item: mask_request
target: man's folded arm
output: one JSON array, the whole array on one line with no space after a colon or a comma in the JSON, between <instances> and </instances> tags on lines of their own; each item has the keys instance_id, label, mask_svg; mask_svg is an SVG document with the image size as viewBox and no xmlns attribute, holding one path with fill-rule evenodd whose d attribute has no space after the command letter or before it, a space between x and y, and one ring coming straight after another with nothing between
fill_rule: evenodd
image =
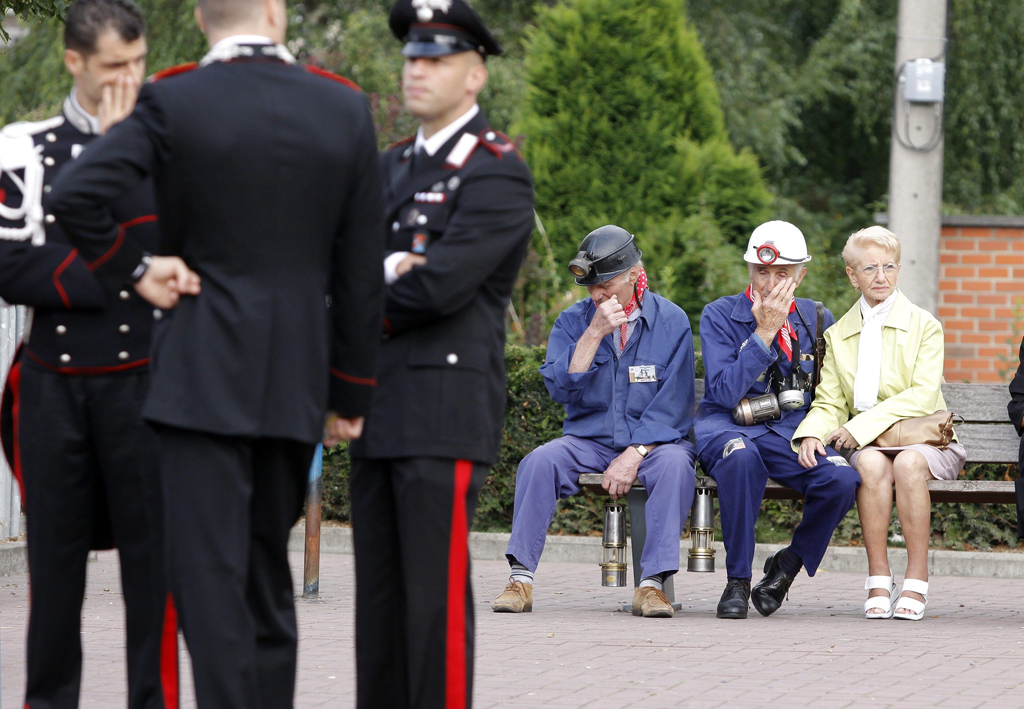
<instances>
[{"instance_id":1,"label":"man's folded arm","mask_svg":"<svg viewBox=\"0 0 1024 709\"><path fill-rule=\"evenodd\" d=\"M142 90L135 110L132 115L116 125L101 139L94 141L84 150L79 158L69 163L61 170L45 205L55 216L92 271L105 283L116 288L129 279L141 262L145 251L134 238L117 224L109 206L115 199L156 171L162 159L163 132L162 115L147 85Z\"/></svg>"}]
</instances>

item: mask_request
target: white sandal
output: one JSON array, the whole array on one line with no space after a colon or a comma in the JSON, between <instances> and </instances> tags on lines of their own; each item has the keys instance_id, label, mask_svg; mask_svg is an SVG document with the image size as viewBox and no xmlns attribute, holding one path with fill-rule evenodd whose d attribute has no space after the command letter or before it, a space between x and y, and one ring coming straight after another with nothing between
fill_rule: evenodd
<instances>
[{"instance_id":1,"label":"white sandal","mask_svg":"<svg viewBox=\"0 0 1024 709\"><path fill-rule=\"evenodd\" d=\"M893 616L892 604L898 594L898 590L891 574L887 576L869 576L865 583L865 590L870 591L874 589L889 589L889 596L881 596L869 597L864 604L865 618L870 619L887 619ZM872 613L871 610L881 610L881 613Z\"/></svg>"},{"instance_id":2,"label":"white sandal","mask_svg":"<svg viewBox=\"0 0 1024 709\"><path fill-rule=\"evenodd\" d=\"M910 611L909 613L894 613L895 617L899 619L918 621L923 618L925 609L927 604L927 596L929 587L929 583L925 581L914 579L904 579L903 592L913 592L924 596L925 601L920 601L915 598L900 596L896 604L896 610L904 609Z\"/></svg>"}]
</instances>

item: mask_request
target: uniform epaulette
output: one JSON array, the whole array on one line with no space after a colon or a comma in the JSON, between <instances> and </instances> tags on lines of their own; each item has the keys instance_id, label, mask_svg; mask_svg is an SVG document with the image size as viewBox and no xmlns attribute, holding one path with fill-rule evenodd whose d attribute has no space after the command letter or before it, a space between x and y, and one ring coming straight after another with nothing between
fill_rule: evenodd
<instances>
[{"instance_id":1,"label":"uniform epaulette","mask_svg":"<svg viewBox=\"0 0 1024 709\"><path fill-rule=\"evenodd\" d=\"M148 80L150 83L155 82L197 69L200 66L195 62L191 62L167 68L153 74Z\"/></svg>"},{"instance_id":2,"label":"uniform epaulette","mask_svg":"<svg viewBox=\"0 0 1024 709\"><path fill-rule=\"evenodd\" d=\"M390 151L391 150L402 146L410 143L414 141L416 136L414 135L408 137L395 142L388 146L386 150Z\"/></svg>"},{"instance_id":3,"label":"uniform epaulette","mask_svg":"<svg viewBox=\"0 0 1024 709\"><path fill-rule=\"evenodd\" d=\"M306 71L319 76L330 79L347 86L362 94L362 89L354 82L342 76L319 67L306 64L305 67Z\"/></svg>"},{"instance_id":4,"label":"uniform epaulette","mask_svg":"<svg viewBox=\"0 0 1024 709\"><path fill-rule=\"evenodd\" d=\"M502 158L507 153L514 152L521 160L522 157L514 143L508 136L501 132L492 129L488 129L480 134L481 144L498 158Z\"/></svg>"},{"instance_id":5,"label":"uniform epaulette","mask_svg":"<svg viewBox=\"0 0 1024 709\"><path fill-rule=\"evenodd\" d=\"M63 114L52 118L39 121L23 121L9 124L0 129L0 136L7 138L19 138L27 136L32 136L47 130L52 130L62 125L65 121Z\"/></svg>"}]
</instances>

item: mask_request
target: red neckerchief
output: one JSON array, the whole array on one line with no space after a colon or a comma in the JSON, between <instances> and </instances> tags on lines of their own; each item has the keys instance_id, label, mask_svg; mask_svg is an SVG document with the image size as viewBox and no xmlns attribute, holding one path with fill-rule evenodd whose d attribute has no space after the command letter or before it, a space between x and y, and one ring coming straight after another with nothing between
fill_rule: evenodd
<instances>
[{"instance_id":1,"label":"red neckerchief","mask_svg":"<svg viewBox=\"0 0 1024 709\"><path fill-rule=\"evenodd\" d=\"M780 348L786 355L788 360L792 362L792 348L791 339L798 339L797 331L791 325L787 317L786 323L780 329L778 333L778 341ZM753 286L749 284L744 294L747 298L752 301L751 291ZM795 299L790 308L789 313L791 314L796 311Z\"/></svg>"},{"instance_id":2,"label":"red neckerchief","mask_svg":"<svg viewBox=\"0 0 1024 709\"><path fill-rule=\"evenodd\" d=\"M641 307L648 285L647 277L645 270L641 267L638 279L635 285L633 295L630 301L624 308L624 312L627 317ZM620 326L620 350L624 350L627 342L627 323Z\"/></svg>"}]
</instances>

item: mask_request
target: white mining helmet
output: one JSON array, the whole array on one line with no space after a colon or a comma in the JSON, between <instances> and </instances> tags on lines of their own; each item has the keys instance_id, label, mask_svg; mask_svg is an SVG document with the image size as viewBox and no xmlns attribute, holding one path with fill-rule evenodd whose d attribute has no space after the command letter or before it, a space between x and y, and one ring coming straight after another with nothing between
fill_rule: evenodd
<instances>
[{"instance_id":1,"label":"white mining helmet","mask_svg":"<svg viewBox=\"0 0 1024 709\"><path fill-rule=\"evenodd\" d=\"M744 257L746 263L769 265L782 265L803 264L811 261L811 257L807 252L806 242L802 233L794 224L780 220L776 220L761 224L751 234Z\"/></svg>"}]
</instances>

